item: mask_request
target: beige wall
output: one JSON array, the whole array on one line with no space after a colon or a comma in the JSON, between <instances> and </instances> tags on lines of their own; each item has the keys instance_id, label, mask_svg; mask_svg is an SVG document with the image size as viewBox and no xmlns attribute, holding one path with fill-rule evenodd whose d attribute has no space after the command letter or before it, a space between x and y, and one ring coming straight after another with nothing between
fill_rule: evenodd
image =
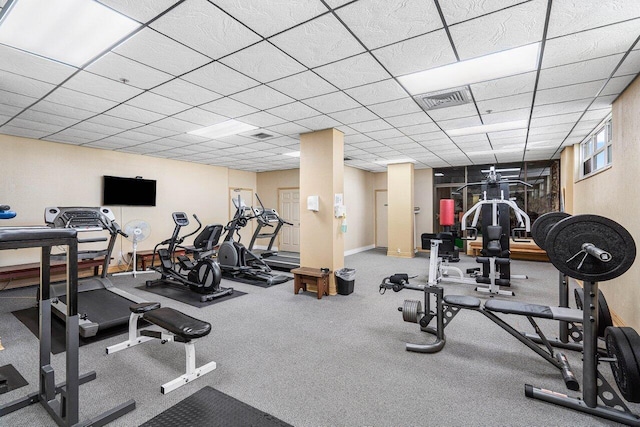
<instances>
[{"instance_id":1,"label":"beige wall","mask_svg":"<svg viewBox=\"0 0 640 427\"><path fill-rule=\"evenodd\" d=\"M0 183L0 203L8 204L19 214L15 219L2 221L2 226L30 225L44 225L44 209L48 206L100 206L102 202L102 175L109 175L131 177L139 176L157 180L157 207L112 207L119 225L124 226L129 220L140 219L149 222L152 231L150 237L139 244L139 250L150 249L158 242L169 237L173 229L171 213L175 211L184 211L190 215L196 213L204 223L226 222L228 208L228 176L226 168L198 164L49 142L4 135L0 135L0 152L2 156L2 179ZM10 265L38 261L38 251L22 250L18 251L1 251L0 256L0 265ZM119 237L113 254L116 259L119 251L129 253L132 243Z\"/></svg>"},{"instance_id":2,"label":"beige wall","mask_svg":"<svg viewBox=\"0 0 640 427\"><path fill-rule=\"evenodd\" d=\"M237 188L250 190L254 194L257 190L257 177L255 172L241 171L240 170L228 169L228 183L229 189L235 189ZM245 203L253 205L257 203L257 201L253 195L251 200L246 200ZM231 197L227 197L228 201L227 206L231 203L230 198Z\"/></svg>"},{"instance_id":3,"label":"beige wall","mask_svg":"<svg viewBox=\"0 0 640 427\"><path fill-rule=\"evenodd\" d=\"M388 246L387 255L401 257L414 257L414 235L414 167L413 163L404 163L402 164L392 164L388 166L388 171L387 176L389 189L387 194L388 208Z\"/></svg>"},{"instance_id":4,"label":"beige wall","mask_svg":"<svg viewBox=\"0 0 640 427\"><path fill-rule=\"evenodd\" d=\"M579 152L579 148L574 150L574 146L564 148L561 154L560 165L561 198L562 197L564 201L564 211L571 214L574 212L574 205L573 201L574 195L574 183L576 175L576 164L580 162L575 162L575 153Z\"/></svg>"},{"instance_id":5,"label":"beige wall","mask_svg":"<svg viewBox=\"0 0 640 427\"><path fill-rule=\"evenodd\" d=\"M614 103L612 112L613 130L613 160L612 167L591 177L573 183L572 214L597 214L610 218L624 226L632 235L638 246L640 242L640 199L637 195L637 187L640 174L638 167L638 159L640 159L640 122L637 118L640 114L640 79L636 79ZM630 270L620 277L606 282L602 282L600 286L612 310L621 317L626 324L640 331L640 287L637 280L640 276L640 263L637 259ZM570 168L571 152L567 152L562 158ZM576 176L564 178L568 181Z\"/></svg>"},{"instance_id":6,"label":"beige wall","mask_svg":"<svg viewBox=\"0 0 640 427\"><path fill-rule=\"evenodd\" d=\"M420 207L420 213L416 215L416 237L417 235L416 245L419 249L421 246L420 235L423 233L433 233L433 227L434 216L433 207L433 169L420 169L414 171L414 203L416 207Z\"/></svg>"},{"instance_id":7,"label":"beige wall","mask_svg":"<svg viewBox=\"0 0 640 427\"><path fill-rule=\"evenodd\" d=\"M279 202L278 197L280 189L288 189L299 188L300 184L300 169L291 169L289 170L263 172L257 173L257 192L265 207L279 210Z\"/></svg>"},{"instance_id":8,"label":"beige wall","mask_svg":"<svg viewBox=\"0 0 640 427\"><path fill-rule=\"evenodd\" d=\"M374 177L373 173L350 167L345 167L344 172L344 202L346 207L347 217L347 232L345 235L345 251L350 251L374 246L374 191L373 189Z\"/></svg>"},{"instance_id":9,"label":"beige wall","mask_svg":"<svg viewBox=\"0 0 640 427\"><path fill-rule=\"evenodd\" d=\"M380 172L374 174L374 189L377 190L386 190L387 188L387 172Z\"/></svg>"}]
</instances>

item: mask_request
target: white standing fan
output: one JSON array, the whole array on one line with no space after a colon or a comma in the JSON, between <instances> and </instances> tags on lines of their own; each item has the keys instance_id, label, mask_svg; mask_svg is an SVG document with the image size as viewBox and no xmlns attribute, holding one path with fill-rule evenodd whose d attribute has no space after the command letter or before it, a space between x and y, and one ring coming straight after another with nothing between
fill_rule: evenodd
<instances>
[{"instance_id":1,"label":"white standing fan","mask_svg":"<svg viewBox=\"0 0 640 427\"><path fill-rule=\"evenodd\" d=\"M135 278L138 274L149 273L153 273L153 270L137 271L137 243L145 240L151 234L151 229L148 223L143 220L131 220L124 227L124 233L128 235L127 239L133 242L133 267L132 271L114 274L114 276L132 274Z\"/></svg>"}]
</instances>

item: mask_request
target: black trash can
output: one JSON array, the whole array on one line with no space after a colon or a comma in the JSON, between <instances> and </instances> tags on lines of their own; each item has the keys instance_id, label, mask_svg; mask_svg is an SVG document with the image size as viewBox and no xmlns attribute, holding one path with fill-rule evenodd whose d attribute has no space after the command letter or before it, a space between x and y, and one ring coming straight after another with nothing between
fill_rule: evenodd
<instances>
[{"instance_id":1,"label":"black trash can","mask_svg":"<svg viewBox=\"0 0 640 427\"><path fill-rule=\"evenodd\" d=\"M349 268L344 268L336 271L335 273L337 284L337 290L338 294L343 295L348 295L352 293L354 289L355 275L356 270Z\"/></svg>"}]
</instances>

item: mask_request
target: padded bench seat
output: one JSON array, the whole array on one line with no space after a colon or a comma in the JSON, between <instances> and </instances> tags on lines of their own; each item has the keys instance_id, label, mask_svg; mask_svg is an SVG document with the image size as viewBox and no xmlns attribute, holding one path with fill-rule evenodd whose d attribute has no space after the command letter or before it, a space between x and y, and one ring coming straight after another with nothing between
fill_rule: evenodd
<instances>
[{"instance_id":1,"label":"padded bench seat","mask_svg":"<svg viewBox=\"0 0 640 427\"><path fill-rule=\"evenodd\" d=\"M167 307L163 307L148 311L144 314L143 318L149 322L161 327L187 341L208 335L211 331L211 324L194 318L174 309Z\"/></svg>"},{"instance_id":2,"label":"padded bench seat","mask_svg":"<svg viewBox=\"0 0 640 427\"><path fill-rule=\"evenodd\" d=\"M465 308L479 308L481 303L480 299L472 296L452 295L446 295L443 299L446 304L462 307Z\"/></svg>"},{"instance_id":3,"label":"padded bench seat","mask_svg":"<svg viewBox=\"0 0 640 427\"><path fill-rule=\"evenodd\" d=\"M499 312L507 314L512 314L572 322L581 323L583 319L583 311L569 308L544 306L545 305L531 304L514 301L508 301L492 299L485 303L484 308L490 311Z\"/></svg>"}]
</instances>

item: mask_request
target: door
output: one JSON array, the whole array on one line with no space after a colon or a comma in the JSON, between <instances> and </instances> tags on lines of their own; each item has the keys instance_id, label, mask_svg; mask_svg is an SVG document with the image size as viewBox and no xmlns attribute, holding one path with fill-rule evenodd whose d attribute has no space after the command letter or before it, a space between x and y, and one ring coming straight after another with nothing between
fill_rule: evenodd
<instances>
[{"instance_id":1,"label":"door","mask_svg":"<svg viewBox=\"0 0 640 427\"><path fill-rule=\"evenodd\" d=\"M293 224L293 227L285 224L281 229L279 237L278 251L300 253L300 200L299 189L279 189L279 214L281 218Z\"/></svg>"},{"instance_id":2,"label":"door","mask_svg":"<svg viewBox=\"0 0 640 427\"><path fill-rule=\"evenodd\" d=\"M387 190L376 190L375 195L376 210L375 211L375 247L388 247L388 215L387 194Z\"/></svg>"},{"instance_id":3,"label":"door","mask_svg":"<svg viewBox=\"0 0 640 427\"><path fill-rule=\"evenodd\" d=\"M237 200L239 195L249 209L253 206L253 195L254 193L252 189L242 188L230 188L229 193L229 221L233 218L236 212L235 206L232 200ZM239 230L241 238L240 242L244 245L248 246L254 231L254 226L253 221L248 221L247 225ZM233 237L238 241L238 236L237 234Z\"/></svg>"}]
</instances>

